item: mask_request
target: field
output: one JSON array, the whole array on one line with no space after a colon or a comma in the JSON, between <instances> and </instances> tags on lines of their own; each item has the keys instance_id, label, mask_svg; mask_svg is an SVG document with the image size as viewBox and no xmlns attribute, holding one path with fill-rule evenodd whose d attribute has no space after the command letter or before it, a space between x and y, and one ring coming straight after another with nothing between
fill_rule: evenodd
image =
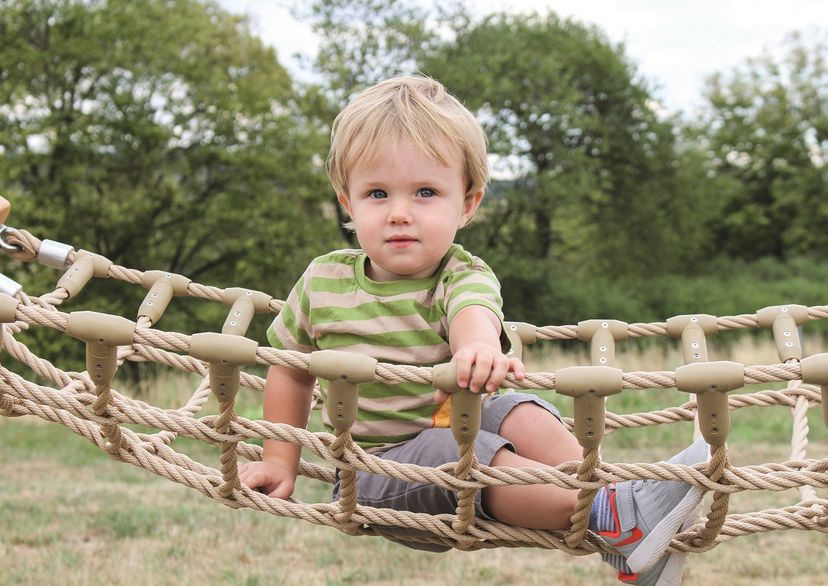
<instances>
[{"instance_id":1,"label":"field","mask_svg":"<svg viewBox=\"0 0 828 586\"><path fill-rule=\"evenodd\" d=\"M615 584L614 573L595 556L571 557L556 551L502 549L467 553L428 554L411 550L380 539L349 537L333 529L220 506L190 490L133 467L111 461L90 444L64 428L28 417L0 420L0 584L124 585L209 583L214 584L316 584L425 585L467 583L486 585L515 584ZM688 557L684 584L825 584L828 578L825 534L787 531L737 538L703 554ZM787 408L737 410L733 415L731 458L738 465L787 460L789 455L790 419ZM605 439L604 458L610 461L655 461L683 448L692 436L690 425L618 432ZM635 391L612 398L608 407L615 412L634 412L680 404L685 398L673 391ZM154 404L170 407L182 401L191 382L174 376L134 389L134 395ZM731 498L732 513L787 505L798 501L797 491L742 493ZM678 352L651 349L619 357L625 369L670 369L680 364ZM756 346L747 338L710 357L726 357L747 363L775 363L772 349ZM828 455L828 432L817 409L812 410L809 458ZM528 356L527 363L532 370L550 370L585 358L570 354L550 353ZM219 453L212 447L179 440L175 446L216 467ZM315 481L300 481L298 497L305 501L327 501L328 487ZM246 417L260 417L258 398L250 393L239 407ZM555 400L566 411L566 402Z\"/></svg>"}]
</instances>

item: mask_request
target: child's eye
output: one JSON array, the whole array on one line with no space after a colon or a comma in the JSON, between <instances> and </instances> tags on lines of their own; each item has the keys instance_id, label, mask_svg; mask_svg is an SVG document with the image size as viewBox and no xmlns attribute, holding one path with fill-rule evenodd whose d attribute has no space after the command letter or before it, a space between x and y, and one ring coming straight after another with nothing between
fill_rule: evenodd
<instances>
[{"instance_id":1,"label":"child's eye","mask_svg":"<svg viewBox=\"0 0 828 586\"><path fill-rule=\"evenodd\" d=\"M428 198L432 197L436 195L436 193L433 189L427 188L422 188L417 191L417 195L421 197Z\"/></svg>"},{"instance_id":2,"label":"child's eye","mask_svg":"<svg viewBox=\"0 0 828 586\"><path fill-rule=\"evenodd\" d=\"M387 198L387 194L385 191L381 190L372 190L367 193L367 197L370 199L382 199Z\"/></svg>"}]
</instances>

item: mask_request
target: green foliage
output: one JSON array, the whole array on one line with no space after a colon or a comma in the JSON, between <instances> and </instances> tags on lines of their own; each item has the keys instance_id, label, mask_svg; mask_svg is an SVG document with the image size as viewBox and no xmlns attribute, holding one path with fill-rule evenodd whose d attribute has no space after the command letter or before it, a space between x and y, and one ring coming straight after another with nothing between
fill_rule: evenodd
<instances>
[{"instance_id":1,"label":"green foliage","mask_svg":"<svg viewBox=\"0 0 828 586\"><path fill-rule=\"evenodd\" d=\"M781 60L764 55L710 79L703 118L693 122L663 115L626 51L592 26L546 14L494 14L478 19L464 3L318 0L295 9L322 37L314 84L295 84L272 52L250 33L246 19L225 13L212 0L17 0L0 3L0 191L15 204L11 223L41 236L98 252L127 267L170 270L208 284L253 287L283 298L310 258L349 239L338 231L340 216L322 170L331 120L352 93L384 77L420 71L436 76L476 114L487 131L497 173L476 222L459 236L462 244L488 261L501 278L508 317L540 324L569 323L598 315L645 322L691 311L732 315L783 302L822 304L821 290L828 273L819 259L828 251L826 181L828 78L824 37L792 36ZM93 282L72 305L133 317L144 291L118 282ZM159 327L186 332L219 329L226 309L216 303L176 300ZM81 358L82 347L39 327L23 336L51 359ZM16 265L7 271L32 294L50 289L58 275L46 268ZM261 340L265 322L255 322L250 335Z\"/></svg>"},{"instance_id":2,"label":"green foliage","mask_svg":"<svg viewBox=\"0 0 828 586\"><path fill-rule=\"evenodd\" d=\"M102 254L118 264L139 269L157 268L183 274L195 280L221 286L240 285L284 296L311 257L337 242L335 217L319 160L326 143L325 135L303 110L304 104L273 50L251 35L245 20L221 11L214 2L145 0L22 0L0 3L0 104L0 142L0 189L13 202L12 224L46 237ZM143 292L109 287L102 309L132 317ZM15 267L15 275L33 293L50 288L56 275L45 269L30 274ZM189 332L212 321L188 312Z\"/></svg>"},{"instance_id":3,"label":"green foliage","mask_svg":"<svg viewBox=\"0 0 828 586\"><path fill-rule=\"evenodd\" d=\"M723 216L717 224L716 237L721 251L736 258L751 259L772 256L781 259L794 255L807 254L822 258L828 250L828 240L824 228L828 219L828 200L825 196L828 179L828 39L824 32L809 35L792 34L785 45L787 52L779 59L767 54L748 60L744 65L730 72L717 74L709 80L706 95L708 102L704 131L707 137L700 145L706 149L711 170L723 179Z\"/></svg>"}]
</instances>

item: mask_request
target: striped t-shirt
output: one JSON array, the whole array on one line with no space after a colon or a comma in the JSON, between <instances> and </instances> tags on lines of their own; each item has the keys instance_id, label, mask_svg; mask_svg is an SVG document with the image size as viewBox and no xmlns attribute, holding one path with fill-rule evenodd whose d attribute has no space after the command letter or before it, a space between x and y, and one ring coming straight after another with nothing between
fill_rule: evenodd
<instances>
[{"instance_id":1,"label":"striped t-shirt","mask_svg":"<svg viewBox=\"0 0 828 586\"><path fill-rule=\"evenodd\" d=\"M468 253L459 245L453 243L435 275L429 278L380 282L369 279L365 273L366 254L361 250L338 250L314 259L288 296L285 305L266 332L268 340L276 348L307 352L328 349L356 352L371 356L381 362L427 366L449 361L451 357L448 332L449 324L460 309L472 305L488 307L502 322L500 288L496 277L484 262ZM357 421L351 429L353 437L364 449L407 441L428 427L449 427L450 401L435 403L433 387L417 383L366 383L360 385Z\"/></svg>"}]
</instances>

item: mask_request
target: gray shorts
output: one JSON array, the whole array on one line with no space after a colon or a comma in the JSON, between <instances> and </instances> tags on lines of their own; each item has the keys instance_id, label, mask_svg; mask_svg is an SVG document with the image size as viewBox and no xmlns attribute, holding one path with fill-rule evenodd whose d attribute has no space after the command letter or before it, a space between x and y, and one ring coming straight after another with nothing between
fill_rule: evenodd
<instances>
[{"instance_id":1,"label":"gray shorts","mask_svg":"<svg viewBox=\"0 0 828 586\"><path fill-rule=\"evenodd\" d=\"M357 498L360 505L436 515L455 512L457 505L457 496L453 491L429 483L409 482L399 479L358 471L357 476ZM545 409L560 420L560 414L557 408L537 396L523 393L503 393L490 396L483 403L482 410L481 429L475 441L475 453L480 463L488 466L499 449L504 448L515 451L511 443L499 434L500 427L505 417L520 403L531 402ZM374 454L378 457L402 463L411 463L423 466L436 467L459 460L459 448L449 428L431 428L423 431L411 440ZM405 541L404 537L422 533L416 530L401 528L385 528L401 539L393 539L412 548L430 551L447 551L448 547ZM480 491L476 496L476 516L491 520L492 518L482 507ZM338 500L339 484L338 478L333 491L333 499Z\"/></svg>"}]
</instances>

